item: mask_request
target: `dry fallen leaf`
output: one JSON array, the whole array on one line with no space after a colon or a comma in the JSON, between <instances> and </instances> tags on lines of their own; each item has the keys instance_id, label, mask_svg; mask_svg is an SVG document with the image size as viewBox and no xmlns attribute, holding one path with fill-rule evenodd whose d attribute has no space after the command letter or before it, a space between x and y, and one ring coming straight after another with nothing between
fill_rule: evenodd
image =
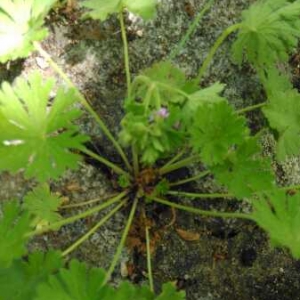
<instances>
[{"instance_id":1,"label":"dry fallen leaf","mask_svg":"<svg viewBox=\"0 0 300 300\"><path fill-rule=\"evenodd\" d=\"M177 233L183 240L188 241L198 241L200 238L200 234L196 232L193 232L177 228L176 231Z\"/></svg>"}]
</instances>

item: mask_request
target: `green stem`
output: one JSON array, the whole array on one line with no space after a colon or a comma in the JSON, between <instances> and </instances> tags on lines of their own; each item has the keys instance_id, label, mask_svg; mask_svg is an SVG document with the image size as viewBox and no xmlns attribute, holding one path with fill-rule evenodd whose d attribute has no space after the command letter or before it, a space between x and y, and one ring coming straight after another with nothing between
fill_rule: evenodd
<instances>
[{"instance_id":1,"label":"green stem","mask_svg":"<svg viewBox=\"0 0 300 300\"><path fill-rule=\"evenodd\" d=\"M208 171L204 171L192 177L187 178L182 180L177 181L169 184L170 187L181 185L185 184L189 182L195 181L204 177L208 175L209 173L210 175L210 171L206 170Z\"/></svg>"},{"instance_id":2,"label":"green stem","mask_svg":"<svg viewBox=\"0 0 300 300\"><path fill-rule=\"evenodd\" d=\"M191 156L189 157L172 164L163 167L159 169L159 174L162 175L169 173L173 171L181 168L186 166L190 164L198 161L199 159L198 155L194 155L196 156Z\"/></svg>"},{"instance_id":3,"label":"green stem","mask_svg":"<svg viewBox=\"0 0 300 300\"><path fill-rule=\"evenodd\" d=\"M137 147L134 145L132 145L132 152L133 164L134 176L137 177L139 173L139 167L138 152Z\"/></svg>"},{"instance_id":4,"label":"green stem","mask_svg":"<svg viewBox=\"0 0 300 300\"><path fill-rule=\"evenodd\" d=\"M147 76L143 75L140 75L136 77L133 82L133 87L135 88L138 84L138 82L142 82L149 86L150 89L151 85L153 85L153 89L155 86L159 86L167 90L178 93L179 94L186 98L188 98L191 96L182 90L174 87L168 84L158 81L154 81L153 79L149 79Z\"/></svg>"},{"instance_id":5,"label":"green stem","mask_svg":"<svg viewBox=\"0 0 300 300\"><path fill-rule=\"evenodd\" d=\"M121 200L121 199L129 192L125 191L113 198L102 204L76 215L51 224L40 229L39 229L27 234L29 235L26 235L30 237L41 234L51 230L56 230L62 226L72 223L78 220L89 216L90 215L94 214L117 202Z\"/></svg>"},{"instance_id":6,"label":"green stem","mask_svg":"<svg viewBox=\"0 0 300 300\"><path fill-rule=\"evenodd\" d=\"M104 197L106 198L101 197L85 201L79 203L69 204L61 206L60 207L59 209L64 209L75 208L91 204L101 201L105 201L110 198L116 196L116 194L111 194L113 195L109 195L109 197Z\"/></svg>"},{"instance_id":7,"label":"green stem","mask_svg":"<svg viewBox=\"0 0 300 300\"><path fill-rule=\"evenodd\" d=\"M267 102L262 102L264 103L261 103L253 105L247 107L236 111L238 114L242 114L250 111L255 110L262 107L267 105Z\"/></svg>"},{"instance_id":8,"label":"green stem","mask_svg":"<svg viewBox=\"0 0 300 300\"><path fill-rule=\"evenodd\" d=\"M124 22L123 13L123 9L122 9L119 14L119 22L120 20L122 38L124 51L124 59L126 76L127 86L127 94L128 98L130 97L131 93L131 79L129 62L129 58L128 43L127 39L126 30Z\"/></svg>"},{"instance_id":9,"label":"green stem","mask_svg":"<svg viewBox=\"0 0 300 300\"><path fill-rule=\"evenodd\" d=\"M130 229L136 210L138 201L138 198L135 198L129 215L126 225L121 238L120 242L118 246L115 254L113 258L110 266L106 274L105 280L103 281L102 285L105 285L110 279L112 274L121 255L122 250L124 247L128 233Z\"/></svg>"},{"instance_id":10,"label":"green stem","mask_svg":"<svg viewBox=\"0 0 300 300\"><path fill-rule=\"evenodd\" d=\"M280 187L280 189L284 191L295 190L299 190L300 189L300 185L293 185L295 186L290 186Z\"/></svg>"},{"instance_id":11,"label":"green stem","mask_svg":"<svg viewBox=\"0 0 300 300\"><path fill-rule=\"evenodd\" d=\"M154 292L153 276L152 273L151 257L150 242L149 228L147 225L145 228L146 239L147 257L147 268L148 272L149 286L151 291Z\"/></svg>"},{"instance_id":12,"label":"green stem","mask_svg":"<svg viewBox=\"0 0 300 300\"><path fill-rule=\"evenodd\" d=\"M216 193L204 194L206 193L192 193L176 191L168 191L167 193L168 195L181 196L193 198L212 198L210 199L217 198L236 198L235 196L230 194Z\"/></svg>"},{"instance_id":13,"label":"green stem","mask_svg":"<svg viewBox=\"0 0 300 300\"><path fill-rule=\"evenodd\" d=\"M99 227L100 227L112 217L126 202L126 200L124 200L113 209L106 215L93 227L85 234L80 238L73 243L72 245L62 252L62 255L63 257L67 255L78 247L85 241L93 234L96 232Z\"/></svg>"},{"instance_id":14,"label":"green stem","mask_svg":"<svg viewBox=\"0 0 300 300\"><path fill-rule=\"evenodd\" d=\"M196 214L197 214L214 217L231 218L237 218L253 220L255 219L250 215L241 213L234 213L218 212L203 210L187 206L174 203L157 197L148 197L152 200L165 205Z\"/></svg>"},{"instance_id":15,"label":"green stem","mask_svg":"<svg viewBox=\"0 0 300 300\"><path fill-rule=\"evenodd\" d=\"M216 52L221 45L228 36L233 32L241 28L242 24L240 23L232 25L223 31L223 32L216 41L212 48L211 48L209 53L203 63L199 71L198 75L195 80L198 83L200 83L202 78L204 74L211 62Z\"/></svg>"},{"instance_id":16,"label":"green stem","mask_svg":"<svg viewBox=\"0 0 300 300\"><path fill-rule=\"evenodd\" d=\"M190 99L190 95L186 93L182 90L175 88L174 87L169 85L162 82L156 82L155 80L155 84L162 87L163 88L172 92L175 92L184 97L188 99L189 97Z\"/></svg>"},{"instance_id":17,"label":"green stem","mask_svg":"<svg viewBox=\"0 0 300 300\"><path fill-rule=\"evenodd\" d=\"M41 46L38 42L34 42L33 44L35 48L46 60L51 66L61 77L67 84L69 87L75 90L78 97L81 103L86 109L94 118L102 130L103 132L112 143L122 158L128 169L131 170L131 167L129 162L123 150L120 145L115 138L114 138L109 130L105 124L100 118L98 114L97 114L89 103L75 85L61 68L53 61L51 57Z\"/></svg>"},{"instance_id":18,"label":"green stem","mask_svg":"<svg viewBox=\"0 0 300 300\"><path fill-rule=\"evenodd\" d=\"M193 34L200 22L205 13L209 10L214 1L215 0L210 0L198 14L192 23L189 27L186 33L181 40L177 46L170 54L168 58L169 60L173 60L180 52L184 47L186 43L189 39L192 34Z\"/></svg>"},{"instance_id":19,"label":"green stem","mask_svg":"<svg viewBox=\"0 0 300 300\"><path fill-rule=\"evenodd\" d=\"M88 148L83 148L85 149L81 149L81 153L82 152L91 157L102 163L107 166L113 170L118 174L122 174L128 176L129 176L129 173L125 171L118 166L106 159L101 156L100 156L92 151L87 149Z\"/></svg>"},{"instance_id":20,"label":"green stem","mask_svg":"<svg viewBox=\"0 0 300 300\"><path fill-rule=\"evenodd\" d=\"M186 150L183 150L178 153L171 159L160 168L164 168L168 166L173 164L174 163L178 160L185 154Z\"/></svg>"}]
</instances>

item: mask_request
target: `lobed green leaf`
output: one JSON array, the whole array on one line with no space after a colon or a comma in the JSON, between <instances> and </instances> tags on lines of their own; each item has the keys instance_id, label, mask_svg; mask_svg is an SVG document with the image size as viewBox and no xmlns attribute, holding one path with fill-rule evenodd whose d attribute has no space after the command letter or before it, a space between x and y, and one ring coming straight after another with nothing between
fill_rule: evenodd
<instances>
[{"instance_id":1,"label":"lobed green leaf","mask_svg":"<svg viewBox=\"0 0 300 300\"><path fill-rule=\"evenodd\" d=\"M16 201L9 201L11 202L4 203L2 212L3 212L2 216L0 219L0 268L8 268L12 264L13 260L22 257L26 252L26 244L28 240L26 234L30 232L30 228L31 221L28 213L23 211L20 206Z\"/></svg>"},{"instance_id":2,"label":"lobed green leaf","mask_svg":"<svg viewBox=\"0 0 300 300\"><path fill-rule=\"evenodd\" d=\"M155 12L157 0L112 0L108 1L104 0L85 0L81 5L89 10L85 15L90 17L94 19L98 19L102 21L106 20L108 16L115 13L119 13L121 11L126 8L131 12L141 17L146 20L153 18L155 16Z\"/></svg>"},{"instance_id":3,"label":"lobed green leaf","mask_svg":"<svg viewBox=\"0 0 300 300\"><path fill-rule=\"evenodd\" d=\"M36 295L36 290L39 284L46 281L48 277L62 267L63 263L62 257L59 252L49 251L47 253L35 252L29 255L27 261L19 259L14 261L10 267L5 269L0 268L0 300L33 300Z\"/></svg>"},{"instance_id":4,"label":"lobed green leaf","mask_svg":"<svg viewBox=\"0 0 300 300\"><path fill-rule=\"evenodd\" d=\"M276 155L278 160L283 160L290 156L299 155L300 151L300 94L296 90L290 89L289 90L287 85L285 88L281 87L279 81L278 85L274 85L273 91L270 89L268 98L269 102L262 110L265 116L267 117L270 127L276 130L279 134L277 144ZM276 86L280 87L279 88L277 91Z\"/></svg>"},{"instance_id":5,"label":"lobed green leaf","mask_svg":"<svg viewBox=\"0 0 300 300\"><path fill-rule=\"evenodd\" d=\"M139 300L184 300L185 296L184 292L177 292L175 287L171 284L164 285L162 293L157 297L145 286L136 286L127 282L122 282L119 287L114 289L106 284L103 284L105 279L105 272L101 269L94 268L88 269L84 263L81 263L75 260L72 260L68 269L61 269L58 275L51 275L48 281L49 282L40 284L37 290L37 297L33 300L51 300L55 299L60 300Z\"/></svg>"},{"instance_id":6,"label":"lobed green leaf","mask_svg":"<svg viewBox=\"0 0 300 300\"><path fill-rule=\"evenodd\" d=\"M3 63L9 60L26 57L34 50L33 43L35 41L39 41L46 37L48 31L43 26L45 17L56 0L1 0L0 7L0 62Z\"/></svg>"},{"instance_id":7,"label":"lobed green leaf","mask_svg":"<svg viewBox=\"0 0 300 300\"><path fill-rule=\"evenodd\" d=\"M249 137L244 142L228 155L227 159L222 163L213 167L212 171L219 182L227 187L229 191L238 198L250 197L253 193L271 190L274 186L275 180L272 170L270 160L261 156L261 150L259 146L257 137Z\"/></svg>"},{"instance_id":8,"label":"lobed green leaf","mask_svg":"<svg viewBox=\"0 0 300 300\"><path fill-rule=\"evenodd\" d=\"M275 190L259 195L259 198L252 201L254 209L253 216L258 225L268 232L271 242L275 246L281 246L289 248L292 254L296 259L300 259L300 235L299 231L300 221L300 195L296 194L292 196L288 195L285 191L279 190Z\"/></svg>"},{"instance_id":9,"label":"lobed green leaf","mask_svg":"<svg viewBox=\"0 0 300 300\"><path fill-rule=\"evenodd\" d=\"M195 152L199 153L203 162L208 165L214 165L222 162L233 148L243 143L245 138L250 133L246 125L245 118L237 115L227 102L222 101L211 104L204 104L198 108L194 116L194 120L189 129L191 136L191 143Z\"/></svg>"},{"instance_id":10,"label":"lobed green leaf","mask_svg":"<svg viewBox=\"0 0 300 300\"><path fill-rule=\"evenodd\" d=\"M238 36L232 48L232 54L234 59L238 64L242 63L244 56L251 63L258 67L266 67L273 66L276 62L288 60L290 51L297 46L299 35L300 37L300 22L299 18L300 10L300 1L298 0L292 2L288 0L260 0L250 6L250 8L242 13L242 21Z\"/></svg>"},{"instance_id":11,"label":"lobed green leaf","mask_svg":"<svg viewBox=\"0 0 300 300\"><path fill-rule=\"evenodd\" d=\"M24 169L26 178L34 177L41 181L45 181L50 178L57 178L68 168L75 169L78 165L78 161L82 158L77 154L71 152L71 149L78 150L82 149L84 142L88 140L88 137L78 133L78 127L72 123L80 116L81 112L71 106L77 100L74 91L70 90L66 92L62 89L59 89L54 100L50 102L49 97L53 82L51 79L44 82L38 73L34 73L27 80L19 79L14 87L7 83L3 83L0 93L0 170L6 170L14 172Z\"/></svg>"},{"instance_id":12,"label":"lobed green leaf","mask_svg":"<svg viewBox=\"0 0 300 300\"><path fill-rule=\"evenodd\" d=\"M49 185L44 183L38 186L32 191L27 194L24 199L24 208L28 211L35 216L35 226L41 226L48 225L55 222L59 221L61 218L60 214L57 211L62 202L61 198L51 193Z\"/></svg>"}]
</instances>

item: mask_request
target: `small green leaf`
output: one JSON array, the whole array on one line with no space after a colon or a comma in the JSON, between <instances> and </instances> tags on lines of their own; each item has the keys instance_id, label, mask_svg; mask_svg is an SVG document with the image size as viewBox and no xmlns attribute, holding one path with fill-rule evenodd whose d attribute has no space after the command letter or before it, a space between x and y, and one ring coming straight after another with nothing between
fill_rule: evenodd
<instances>
[{"instance_id":1,"label":"small green leaf","mask_svg":"<svg viewBox=\"0 0 300 300\"><path fill-rule=\"evenodd\" d=\"M131 12L141 17L146 20L153 18L155 15L157 0L112 0L108 1L104 0L85 0L82 4L82 6L89 9L85 16L89 16L94 19L98 19L104 21L110 14L119 13L123 8L127 8Z\"/></svg>"},{"instance_id":2,"label":"small green leaf","mask_svg":"<svg viewBox=\"0 0 300 300\"><path fill-rule=\"evenodd\" d=\"M81 5L86 8L90 10L86 14L86 16L88 16L94 19L98 19L102 21L104 21L110 14L117 13L122 9L122 0L109 0L111 1L103 0L85 0Z\"/></svg>"},{"instance_id":3,"label":"small green leaf","mask_svg":"<svg viewBox=\"0 0 300 300\"><path fill-rule=\"evenodd\" d=\"M73 259L69 265L69 269L61 269L58 275L50 276L48 282L40 284L37 290L37 297L33 300L113 300L185 300L184 292L177 292L175 287L171 284L164 285L162 293L156 298L153 292L146 286L137 286L127 282L122 282L119 287L114 289L103 283L105 279L105 272L101 269L94 268L88 269L84 263L81 263Z\"/></svg>"},{"instance_id":4,"label":"small green leaf","mask_svg":"<svg viewBox=\"0 0 300 300\"><path fill-rule=\"evenodd\" d=\"M192 125L189 129L191 134L191 143L195 151L200 154L201 158L206 165L214 165L222 162L226 157L233 147L242 144L249 131L245 124L245 118L236 114L229 104L224 101L220 101L210 105L206 103L199 107L194 116L194 121Z\"/></svg>"},{"instance_id":5,"label":"small green leaf","mask_svg":"<svg viewBox=\"0 0 300 300\"><path fill-rule=\"evenodd\" d=\"M279 190L275 190L268 193L260 195L259 198L252 201L254 208L253 216L255 220L270 236L271 242L274 246L281 246L289 248L292 254L296 259L300 259L300 233L299 229L300 223L300 194L296 194L292 196L288 195L286 192Z\"/></svg>"},{"instance_id":6,"label":"small green leaf","mask_svg":"<svg viewBox=\"0 0 300 300\"><path fill-rule=\"evenodd\" d=\"M267 106L263 108L263 112L267 118L271 127L276 130L279 134L276 155L279 160L283 160L290 156L294 155L298 155L300 152L300 94L295 90L290 89L283 92L281 91L276 92L275 87L269 99L269 102Z\"/></svg>"},{"instance_id":7,"label":"small green leaf","mask_svg":"<svg viewBox=\"0 0 300 300\"><path fill-rule=\"evenodd\" d=\"M286 92L293 89L293 86L290 78L288 78L287 74L282 74L284 73L279 72L279 70L274 67L270 68L269 68L263 72L264 76L260 76L262 77L261 79L267 94L268 98L270 98L275 95L279 92Z\"/></svg>"},{"instance_id":8,"label":"small green leaf","mask_svg":"<svg viewBox=\"0 0 300 300\"><path fill-rule=\"evenodd\" d=\"M198 107L204 104L212 104L223 101L226 101L226 99L219 95L224 89L225 85L218 82L209 87L199 90L196 91L191 94L190 94L188 99L185 103L183 107L183 114L186 120L192 120L190 119L194 117L195 112L197 111Z\"/></svg>"},{"instance_id":9,"label":"small green leaf","mask_svg":"<svg viewBox=\"0 0 300 300\"><path fill-rule=\"evenodd\" d=\"M30 225L31 221L27 212L23 212L17 202L13 200L13 202L4 203L3 208L3 214L1 219L0 217L0 268L6 268L10 266L14 259L18 259L26 253L26 243L29 239L25 235L30 232Z\"/></svg>"},{"instance_id":10,"label":"small green leaf","mask_svg":"<svg viewBox=\"0 0 300 300\"><path fill-rule=\"evenodd\" d=\"M47 34L47 30L43 28L44 19L51 7L57 0L1 0L0 7L0 62L3 63L9 60L13 60L18 58L27 57L34 48L32 42L42 40Z\"/></svg>"},{"instance_id":11,"label":"small green leaf","mask_svg":"<svg viewBox=\"0 0 300 300\"><path fill-rule=\"evenodd\" d=\"M175 287L172 283L168 283L163 285L163 288L162 293L154 300L185 300L185 292L183 291L178 292Z\"/></svg>"},{"instance_id":12,"label":"small green leaf","mask_svg":"<svg viewBox=\"0 0 300 300\"><path fill-rule=\"evenodd\" d=\"M169 190L170 190L169 181L165 178L161 180L155 187L153 193L152 191L152 196L157 196L166 195Z\"/></svg>"},{"instance_id":13,"label":"small green leaf","mask_svg":"<svg viewBox=\"0 0 300 300\"><path fill-rule=\"evenodd\" d=\"M36 187L33 191L28 193L25 197L24 202L24 208L36 217L35 225L39 226L44 225L48 225L55 222L60 220L61 216L57 212L58 209L62 202L62 200L57 196L51 193L50 189L48 184L44 183Z\"/></svg>"},{"instance_id":14,"label":"small green leaf","mask_svg":"<svg viewBox=\"0 0 300 300\"><path fill-rule=\"evenodd\" d=\"M151 19L155 17L156 10L157 0L123 0L124 6L131 12L137 15L138 15L144 19L147 20Z\"/></svg>"},{"instance_id":15,"label":"small green leaf","mask_svg":"<svg viewBox=\"0 0 300 300\"><path fill-rule=\"evenodd\" d=\"M185 86L186 82L186 78L184 73L180 69L175 66L169 61L163 61L155 64L141 72L141 75L136 78L136 81L132 92L133 96L139 99L140 98L147 108L149 107L158 109L163 106L168 107L171 103L175 104L182 103L185 98L180 92Z\"/></svg>"},{"instance_id":16,"label":"small green leaf","mask_svg":"<svg viewBox=\"0 0 300 300\"><path fill-rule=\"evenodd\" d=\"M228 188L229 192L233 193L237 198L250 197L254 192L267 191L273 189L275 180L269 159L263 158L261 156L261 150L256 137L252 137L245 140L246 141L235 150L231 152L227 159L223 163L213 167L212 170L217 180Z\"/></svg>"},{"instance_id":17,"label":"small green leaf","mask_svg":"<svg viewBox=\"0 0 300 300\"><path fill-rule=\"evenodd\" d=\"M260 0L250 6L250 8L242 13L242 19L241 28L238 34L238 38L233 45L232 52L234 60L241 65L245 54L249 62L257 66L263 67L270 66L279 61L287 61L289 57L289 52L297 46L299 35L300 37L300 22L299 18L300 10L300 1L278 0Z\"/></svg>"},{"instance_id":18,"label":"small green leaf","mask_svg":"<svg viewBox=\"0 0 300 300\"><path fill-rule=\"evenodd\" d=\"M57 178L68 168L74 169L78 166L78 162L81 158L80 155L71 152L71 149L78 150L82 149L84 142L88 140L88 137L78 134L78 127L72 123L75 120L80 116L81 112L71 106L77 100L74 91L70 90L66 92L62 89L58 90L57 95L51 103L49 100L49 95L54 82L51 79L43 82L41 77L38 73L34 73L28 78L28 82L23 79L19 79L14 88L9 83L3 83L0 92L0 170L6 170L14 172L24 169L26 178L34 177L41 181L45 181L50 178Z\"/></svg>"},{"instance_id":19,"label":"small green leaf","mask_svg":"<svg viewBox=\"0 0 300 300\"><path fill-rule=\"evenodd\" d=\"M129 179L128 175L123 174L119 176L118 179L118 183L120 187L125 188L129 187L130 185L130 177Z\"/></svg>"},{"instance_id":20,"label":"small green leaf","mask_svg":"<svg viewBox=\"0 0 300 300\"><path fill-rule=\"evenodd\" d=\"M60 252L50 251L46 253L38 252L30 254L27 261L21 260L15 260L9 268L4 269L0 268L0 300L33 300L36 295L37 286L41 283L47 280L48 276L52 274L62 267L63 261Z\"/></svg>"},{"instance_id":21,"label":"small green leaf","mask_svg":"<svg viewBox=\"0 0 300 300\"><path fill-rule=\"evenodd\" d=\"M90 269L87 268L86 265L75 260L72 260L69 266L69 269L61 269L58 275L50 277L48 283L44 283L40 285L37 291L37 296L35 300L51 300L55 299L60 300L99 300L103 298L104 292L101 286L103 281L105 277L105 273L103 270L94 268Z\"/></svg>"}]
</instances>

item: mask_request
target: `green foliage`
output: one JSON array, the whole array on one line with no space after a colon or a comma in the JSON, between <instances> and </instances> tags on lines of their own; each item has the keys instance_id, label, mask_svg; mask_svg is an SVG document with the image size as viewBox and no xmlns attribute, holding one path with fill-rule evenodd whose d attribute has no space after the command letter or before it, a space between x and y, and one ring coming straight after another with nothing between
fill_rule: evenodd
<instances>
[{"instance_id":1,"label":"green foliage","mask_svg":"<svg viewBox=\"0 0 300 300\"><path fill-rule=\"evenodd\" d=\"M78 134L78 127L71 123L78 118L81 113L78 109L72 108L73 103L77 100L73 90L66 91L59 89L55 98L53 101L49 101L49 95L54 82L50 80L43 82L41 76L34 72L27 80L19 79L14 87L7 83L3 83L0 93L0 170L8 170L12 172L16 172L25 167L25 177L35 177L40 181L44 181L50 178L57 178L63 173L66 168L76 168L80 159L79 155L71 152L70 149L82 149L84 142L89 139L85 136Z\"/></svg>"},{"instance_id":2,"label":"green foliage","mask_svg":"<svg viewBox=\"0 0 300 300\"><path fill-rule=\"evenodd\" d=\"M47 280L48 276L52 274L62 267L63 263L61 255L59 252L49 251L47 253L35 252L29 255L27 261L23 260L15 260L9 268L4 269L0 267L0 300L31 300L35 299L37 286L41 283Z\"/></svg>"},{"instance_id":3,"label":"green foliage","mask_svg":"<svg viewBox=\"0 0 300 300\"><path fill-rule=\"evenodd\" d=\"M163 178L165 179L163 179L156 185L154 190L151 195L152 196L157 196L166 195L167 193L170 189L169 183L167 179Z\"/></svg>"},{"instance_id":4,"label":"green foliage","mask_svg":"<svg viewBox=\"0 0 300 300\"><path fill-rule=\"evenodd\" d=\"M146 20L153 18L155 15L155 8L157 1L155 0L112 0L108 1L104 0L85 0L82 4L82 6L90 10L86 14L86 16L89 16L94 19L98 19L104 21L111 14L120 12L122 9L127 8L131 12L141 17Z\"/></svg>"},{"instance_id":5,"label":"green foliage","mask_svg":"<svg viewBox=\"0 0 300 300\"><path fill-rule=\"evenodd\" d=\"M158 109L163 106L167 107L171 104L176 104L184 102L183 90L187 83L185 75L181 70L168 61L161 61L163 62L156 63L152 66L141 72L141 74L135 80L133 86L132 97L136 99L141 99L147 110L154 108Z\"/></svg>"},{"instance_id":6,"label":"green foliage","mask_svg":"<svg viewBox=\"0 0 300 300\"><path fill-rule=\"evenodd\" d=\"M26 235L30 230L30 225L31 221L28 213L22 211L20 206L18 205L16 201L12 201L3 204L3 214L1 219L0 217L0 268L5 268L10 267L13 260L19 258L26 253L25 245L28 239Z\"/></svg>"},{"instance_id":7,"label":"green foliage","mask_svg":"<svg viewBox=\"0 0 300 300\"><path fill-rule=\"evenodd\" d=\"M288 247L291 251L293 256L298 259L300 258L300 234L299 230L300 222L300 195L298 194L291 196L285 192L280 190L275 190L259 195L258 199L253 199L252 204L253 202L254 210L253 215L258 225L268 232L272 243L275 246L283 246Z\"/></svg>"},{"instance_id":8,"label":"green foliage","mask_svg":"<svg viewBox=\"0 0 300 300\"><path fill-rule=\"evenodd\" d=\"M178 147L181 143L183 138L181 130L175 126L180 123L181 114L180 113L179 108L173 107L168 110L165 108L146 112L145 108L141 105L133 103L126 107L126 114L121 123L122 127L122 131L120 133L120 139L124 146L134 145L138 150L141 155L141 161L147 165L154 164L158 159L167 154L168 154Z\"/></svg>"},{"instance_id":9,"label":"green foliage","mask_svg":"<svg viewBox=\"0 0 300 300\"><path fill-rule=\"evenodd\" d=\"M262 82L268 98L270 98L277 94L278 92L282 92L283 93L293 89L293 86L290 78L288 78L287 74L283 74L279 72L276 68L272 67L273 68L268 68L268 69L261 72L261 80Z\"/></svg>"},{"instance_id":10,"label":"green foliage","mask_svg":"<svg viewBox=\"0 0 300 300\"><path fill-rule=\"evenodd\" d=\"M61 269L58 275L54 275L50 277L48 282L40 285L37 291L37 297L33 300L51 300L55 299L60 300L129 300L184 300L185 298L183 292L176 292L176 289L170 283L164 286L162 294L157 297L146 287L135 286L127 282L123 282L118 288L114 289L104 283L105 277L105 272L101 269L94 268L88 269L84 263L81 263L73 259L69 265L69 269Z\"/></svg>"},{"instance_id":11,"label":"green foliage","mask_svg":"<svg viewBox=\"0 0 300 300\"><path fill-rule=\"evenodd\" d=\"M195 151L200 153L201 158L204 163L208 165L214 165L222 162L229 154L232 149L238 145L242 144L249 131L245 124L245 118L237 115L227 102L223 101L212 104L205 104L199 107L194 115L194 119L193 126L191 126L191 143Z\"/></svg>"},{"instance_id":12,"label":"green foliage","mask_svg":"<svg viewBox=\"0 0 300 300\"><path fill-rule=\"evenodd\" d=\"M197 109L204 104L213 104L219 102L226 101L226 99L219 95L223 90L225 86L225 85L218 82L211 86L198 90L198 87L196 91L191 91L188 98L185 103L183 107L183 113L185 120L186 123L189 123L194 117L196 111L197 113Z\"/></svg>"},{"instance_id":13,"label":"green foliage","mask_svg":"<svg viewBox=\"0 0 300 300\"><path fill-rule=\"evenodd\" d=\"M119 176L118 179L118 183L120 187L125 188L130 187L130 178L124 174L123 174Z\"/></svg>"},{"instance_id":14,"label":"green foliage","mask_svg":"<svg viewBox=\"0 0 300 300\"><path fill-rule=\"evenodd\" d=\"M240 29L232 50L234 59L241 65L244 57L256 67L269 100L262 110L271 128L278 133L277 158L281 160L291 155L300 155L300 97L287 78L273 67L279 62L287 60L289 51L296 46L300 31L300 0L262 0L255 3L243 15L242 23L232 26L223 33L207 56L196 80L191 80L177 67L169 61L159 62L143 71L129 84L130 73L126 48L124 53L128 88L128 96L125 102L125 115L121 123L120 138L122 145L133 148L134 162L132 168L123 150L99 117L97 122L121 155L129 171L121 170L122 175L118 179L119 185L123 190L116 200L121 200L120 208L132 196L140 198L144 188L145 200L171 203L162 200L151 198L147 192L153 190L152 196L176 195L176 190L169 191L170 186L174 187L203 177L211 171L218 182L226 187L230 193L239 198L259 198L252 200L254 210L252 215L232 214L226 216L252 217L269 234L273 244L288 247L296 258L300 258L299 227L300 195L290 196L277 189L270 159L263 157L258 135L252 136L241 113L254 109L249 107L237 113L221 94L225 86L218 82L210 86L199 88L198 82L212 59L215 52L225 38L236 29ZM4 204L0 225L0 300L159 300L182 300L186 297L171 284L164 285L161 294L157 296L147 287L135 286L124 281L115 289L105 283L107 275L102 269L90 268L75 260L71 261L68 268L62 268L62 255L54 252L30 254L27 261L21 259L27 252L25 247L28 237L40 232L30 232L32 226L39 228L59 221L61 217L57 212L62 199L50 193L49 185L42 182L51 179L57 179L67 168L76 169L81 158L78 152L83 151L115 170L120 169L117 165L100 156L85 150L84 144L89 138L79 133L79 128L75 123L82 113L74 105L77 99L75 91L59 89L54 99L49 99L54 80L44 80L36 73L29 76L28 80L20 79L13 85L3 82L0 94L0 171L18 172L22 170L27 178L35 178L42 183L24 197L23 211L15 201ZM2 0L0 6L0 62L26 56L33 50L34 42L43 38L47 32L42 27L44 18L55 0ZM121 13L125 9L147 20L155 15L156 0L84 0L81 5L88 10L86 15L105 21L110 14ZM199 160L210 170L171 184L164 175L196 161L194 154L188 157L190 149L199 154ZM169 164L156 168L159 159L168 157L175 153L179 153ZM101 209L101 205L69 219L65 223L81 218ZM69 85L73 86L64 73L49 59L54 68ZM78 246L91 232L77 240L64 254ZM92 115L96 114L82 96L80 100ZM121 25L123 42L126 35ZM214 211L209 213L198 210L204 214L214 215ZM124 244L120 243L117 254ZM129 221L134 214L133 208Z\"/></svg>"},{"instance_id":15,"label":"green foliage","mask_svg":"<svg viewBox=\"0 0 300 300\"><path fill-rule=\"evenodd\" d=\"M300 133L300 96L297 90L292 89L291 84L289 84L288 79L282 75L277 74L273 72L270 72L268 77L264 84L268 95L268 104L263 108L263 112L267 118L270 126L277 131L279 135L278 138L276 155L279 160L283 160L288 157L294 155L298 155L300 152L300 141L299 137Z\"/></svg>"},{"instance_id":16,"label":"green foliage","mask_svg":"<svg viewBox=\"0 0 300 300\"><path fill-rule=\"evenodd\" d=\"M9 60L13 60L18 58L27 57L34 48L31 42L42 40L47 34L47 30L43 27L44 19L51 7L57 0L1 0L0 7L0 62L3 63Z\"/></svg>"},{"instance_id":17,"label":"green foliage","mask_svg":"<svg viewBox=\"0 0 300 300\"><path fill-rule=\"evenodd\" d=\"M157 300L184 300L185 298L185 293L182 291L177 293L174 287L171 283L168 283L163 285L163 289L161 295L154 299Z\"/></svg>"},{"instance_id":18,"label":"green foliage","mask_svg":"<svg viewBox=\"0 0 300 300\"><path fill-rule=\"evenodd\" d=\"M38 185L33 191L28 193L25 197L24 202L24 208L28 211L35 216L35 220L34 225L40 227L44 225L48 225L55 222L60 220L61 216L57 212L58 209L62 202L61 198L51 193L50 190L49 185L45 183Z\"/></svg>"},{"instance_id":19,"label":"green foliage","mask_svg":"<svg viewBox=\"0 0 300 300\"><path fill-rule=\"evenodd\" d=\"M248 61L259 67L268 67L279 61L287 61L291 50L297 46L298 38L300 35L300 22L299 18L300 10L300 0L291 2L287 0L260 0L255 3L247 10L243 12L241 27L237 39L233 45L232 52L234 60L241 64L245 55Z\"/></svg>"},{"instance_id":20,"label":"green foliage","mask_svg":"<svg viewBox=\"0 0 300 300\"><path fill-rule=\"evenodd\" d=\"M212 168L212 170L218 181L226 186L230 192L234 194L237 198L250 197L255 192L266 191L270 190L274 187L275 179L271 168L269 159L263 158L261 156L261 150L258 144L258 140L255 136L250 138L246 139L244 143L238 146L236 150L231 152L221 165L220 164Z\"/></svg>"}]
</instances>

